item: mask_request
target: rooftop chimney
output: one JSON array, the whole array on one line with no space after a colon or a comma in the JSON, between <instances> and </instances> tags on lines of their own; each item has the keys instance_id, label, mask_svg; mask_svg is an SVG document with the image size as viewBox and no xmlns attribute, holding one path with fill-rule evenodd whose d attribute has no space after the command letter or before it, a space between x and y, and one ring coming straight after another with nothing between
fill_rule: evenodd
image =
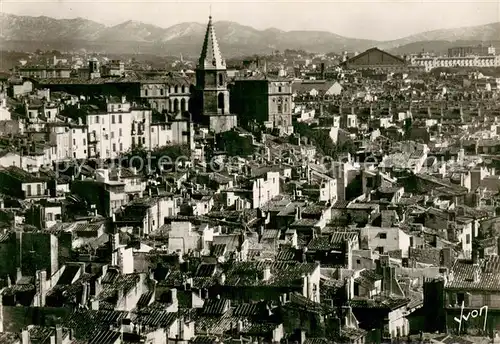
<instances>
[{"instance_id":1,"label":"rooftop chimney","mask_svg":"<svg viewBox=\"0 0 500 344\"><path fill-rule=\"evenodd\" d=\"M295 210L295 214L296 220L302 219L301 218L301 207L299 206L297 206Z\"/></svg>"},{"instance_id":2,"label":"rooftop chimney","mask_svg":"<svg viewBox=\"0 0 500 344\"><path fill-rule=\"evenodd\" d=\"M237 329L238 333L244 332L243 331L243 322L242 320L238 320L237 327Z\"/></svg>"},{"instance_id":3,"label":"rooftop chimney","mask_svg":"<svg viewBox=\"0 0 500 344\"><path fill-rule=\"evenodd\" d=\"M22 275L21 268L19 267L17 267L16 272L16 283L18 283L22 277Z\"/></svg>"},{"instance_id":4,"label":"rooftop chimney","mask_svg":"<svg viewBox=\"0 0 500 344\"><path fill-rule=\"evenodd\" d=\"M473 281L474 283L478 283L480 279L480 270L479 266L474 266L473 275Z\"/></svg>"},{"instance_id":5,"label":"rooftop chimney","mask_svg":"<svg viewBox=\"0 0 500 344\"><path fill-rule=\"evenodd\" d=\"M91 309L94 310L99 310L99 300L95 299L93 301L92 299L91 305Z\"/></svg>"},{"instance_id":6,"label":"rooftop chimney","mask_svg":"<svg viewBox=\"0 0 500 344\"><path fill-rule=\"evenodd\" d=\"M81 302L80 302L82 306L85 306L87 303L88 297L89 291L90 293L89 283L83 283L82 288L83 286L82 295Z\"/></svg>"},{"instance_id":7,"label":"rooftop chimney","mask_svg":"<svg viewBox=\"0 0 500 344\"><path fill-rule=\"evenodd\" d=\"M300 333L300 344L305 344L306 338L306 334L305 330L301 330Z\"/></svg>"},{"instance_id":8,"label":"rooftop chimney","mask_svg":"<svg viewBox=\"0 0 500 344\"><path fill-rule=\"evenodd\" d=\"M178 301L177 293L177 289L173 288L174 289L170 289L171 295L172 303L177 303Z\"/></svg>"},{"instance_id":9,"label":"rooftop chimney","mask_svg":"<svg viewBox=\"0 0 500 344\"><path fill-rule=\"evenodd\" d=\"M30 331L26 328L22 330L22 333L21 344L31 344L30 336L29 332Z\"/></svg>"},{"instance_id":10,"label":"rooftop chimney","mask_svg":"<svg viewBox=\"0 0 500 344\"><path fill-rule=\"evenodd\" d=\"M119 233L114 233L112 236L112 243L111 241L112 247L112 251L115 251L120 245L120 238Z\"/></svg>"},{"instance_id":11,"label":"rooftop chimney","mask_svg":"<svg viewBox=\"0 0 500 344\"><path fill-rule=\"evenodd\" d=\"M472 263L474 264L478 264L478 255L479 255L477 250L473 250L472 253Z\"/></svg>"},{"instance_id":12,"label":"rooftop chimney","mask_svg":"<svg viewBox=\"0 0 500 344\"><path fill-rule=\"evenodd\" d=\"M55 332L55 344L63 344L63 331L61 326L60 325L56 325Z\"/></svg>"},{"instance_id":13,"label":"rooftop chimney","mask_svg":"<svg viewBox=\"0 0 500 344\"><path fill-rule=\"evenodd\" d=\"M226 280L226 277L224 273L223 272L220 276L219 280L219 284L222 285L224 285Z\"/></svg>"},{"instance_id":14,"label":"rooftop chimney","mask_svg":"<svg viewBox=\"0 0 500 344\"><path fill-rule=\"evenodd\" d=\"M271 277L271 272L270 267L265 267L263 271L263 281L269 281Z\"/></svg>"}]
</instances>

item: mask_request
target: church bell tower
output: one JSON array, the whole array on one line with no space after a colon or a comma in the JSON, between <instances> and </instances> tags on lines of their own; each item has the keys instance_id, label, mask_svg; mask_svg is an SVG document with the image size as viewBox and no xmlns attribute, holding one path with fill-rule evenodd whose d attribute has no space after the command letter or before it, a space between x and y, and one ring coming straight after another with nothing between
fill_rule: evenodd
<instances>
[{"instance_id":1,"label":"church bell tower","mask_svg":"<svg viewBox=\"0 0 500 344\"><path fill-rule=\"evenodd\" d=\"M217 132L228 130L227 126L234 127L236 124L236 117L230 115L229 106L229 92L227 88L227 78L226 63L221 54L211 16L210 15L203 44L196 71L196 82L197 104L199 115L203 121L209 122L211 129Z\"/></svg>"}]
</instances>

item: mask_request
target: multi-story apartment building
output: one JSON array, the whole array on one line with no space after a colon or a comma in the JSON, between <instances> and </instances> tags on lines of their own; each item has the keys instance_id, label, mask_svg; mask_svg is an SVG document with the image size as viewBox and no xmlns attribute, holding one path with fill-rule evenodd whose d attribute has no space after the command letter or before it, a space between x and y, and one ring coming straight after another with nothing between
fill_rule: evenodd
<instances>
[{"instance_id":1,"label":"multi-story apartment building","mask_svg":"<svg viewBox=\"0 0 500 344\"><path fill-rule=\"evenodd\" d=\"M52 123L47 127L50 142L55 145L56 149L55 160L60 161L75 159L86 159L88 156L88 137L87 126L82 124L56 123Z\"/></svg>"},{"instance_id":2,"label":"multi-story apartment building","mask_svg":"<svg viewBox=\"0 0 500 344\"><path fill-rule=\"evenodd\" d=\"M490 55L486 56L477 56L455 57L412 57L411 62L412 65L422 67L427 71L429 71L435 68L446 67L450 68L453 67L496 67L500 66L500 56Z\"/></svg>"},{"instance_id":3,"label":"multi-story apartment building","mask_svg":"<svg viewBox=\"0 0 500 344\"><path fill-rule=\"evenodd\" d=\"M123 61L117 60L111 60L101 68L103 77L104 76L117 76L119 77L124 76L125 72L125 65Z\"/></svg>"},{"instance_id":4,"label":"multi-story apartment building","mask_svg":"<svg viewBox=\"0 0 500 344\"><path fill-rule=\"evenodd\" d=\"M491 55L495 55L496 49L495 51L495 47L491 46L484 46L481 45L477 46L455 47L448 49L448 57L463 57L475 55L480 56Z\"/></svg>"},{"instance_id":5,"label":"multi-story apartment building","mask_svg":"<svg viewBox=\"0 0 500 344\"><path fill-rule=\"evenodd\" d=\"M18 69L19 75L23 77L31 77L43 79L54 78L70 78L71 74L71 67L61 66L45 66L31 65L29 66L23 66Z\"/></svg>"},{"instance_id":6,"label":"multi-story apartment building","mask_svg":"<svg viewBox=\"0 0 500 344\"><path fill-rule=\"evenodd\" d=\"M280 194L280 172L272 172L270 171L264 176L256 178L252 183L252 196L253 208L259 208L264 205L272 199Z\"/></svg>"},{"instance_id":7,"label":"multi-story apartment building","mask_svg":"<svg viewBox=\"0 0 500 344\"><path fill-rule=\"evenodd\" d=\"M150 134L151 132L151 121L152 111L146 108L133 106L123 98L119 100L114 99L107 102L107 107L106 111L97 111L89 113L86 118L86 123L88 126L88 157L113 158L118 158L120 153L127 151L135 147L141 147L148 150L151 148Z\"/></svg>"},{"instance_id":8,"label":"multi-story apartment building","mask_svg":"<svg viewBox=\"0 0 500 344\"><path fill-rule=\"evenodd\" d=\"M183 77L165 77L146 80L142 80L140 86L140 98L148 102L152 109L154 109L160 112L179 113L183 113L186 111L190 111L189 101L191 96L190 83L188 79Z\"/></svg>"},{"instance_id":9,"label":"multi-story apartment building","mask_svg":"<svg viewBox=\"0 0 500 344\"><path fill-rule=\"evenodd\" d=\"M289 134L293 132L292 119L292 84L290 80L286 79L274 79L261 75L243 79L236 80L231 93L231 107L232 111L239 115L241 123L249 123L253 121L264 124L268 128L275 128L280 130L280 132Z\"/></svg>"},{"instance_id":10,"label":"multi-story apartment building","mask_svg":"<svg viewBox=\"0 0 500 344\"><path fill-rule=\"evenodd\" d=\"M194 148L194 135L191 134L194 132L193 122L185 119L173 119L165 122L156 122L151 124L151 129L150 133L151 137L151 149L169 145L177 144L188 145Z\"/></svg>"},{"instance_id":11,"label":"multi-story apartment building","mask_svg":"<svg viewBox=\"0 0 500 344\"><path fill-rule=\"evenodd\" d=\"M248 184L241 188L231 188L226 193L227 207L235 207L236 210L251 209L256 209L263 206L272 199L280 194L280 173L278 172L269 171L261 176L257 176L251 179Z\"/></svg>"}]
</instances>

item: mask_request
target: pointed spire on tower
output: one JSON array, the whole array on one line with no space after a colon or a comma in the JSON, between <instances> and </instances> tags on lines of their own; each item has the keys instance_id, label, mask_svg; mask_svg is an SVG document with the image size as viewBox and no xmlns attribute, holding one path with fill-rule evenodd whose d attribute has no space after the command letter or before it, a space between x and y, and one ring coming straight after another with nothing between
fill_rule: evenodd
<instances>
[{"instance_id":1,"label":"pointed spire on tower","mask_svg":"<svg viewBox=\"0 0 500 344\"><path fill-rule=\"evenodd\" d=\"M226 69L225 62L222 57L217 40L214 26L213 26L211 13L210 14L201 54L200 55L198 68L203 69L209 69L222 70Z\"/></svg>"}]
</instances>

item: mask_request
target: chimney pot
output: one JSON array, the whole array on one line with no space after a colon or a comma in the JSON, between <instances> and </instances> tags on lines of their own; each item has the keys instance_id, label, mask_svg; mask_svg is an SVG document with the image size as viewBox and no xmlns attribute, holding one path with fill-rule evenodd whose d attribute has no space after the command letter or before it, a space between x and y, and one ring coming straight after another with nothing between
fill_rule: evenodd
<instances>
[{"instance_id":1,"label":"chimney pot","mask_svg":"<svg viewBox=\"0 0 500 344\"><path fill-rule=\"evenodd\" d=\"M170 290L171 292L172 303L174 303L178 302L177 291L178 290L174 288Z\"/></svg>"}]
</instances>

